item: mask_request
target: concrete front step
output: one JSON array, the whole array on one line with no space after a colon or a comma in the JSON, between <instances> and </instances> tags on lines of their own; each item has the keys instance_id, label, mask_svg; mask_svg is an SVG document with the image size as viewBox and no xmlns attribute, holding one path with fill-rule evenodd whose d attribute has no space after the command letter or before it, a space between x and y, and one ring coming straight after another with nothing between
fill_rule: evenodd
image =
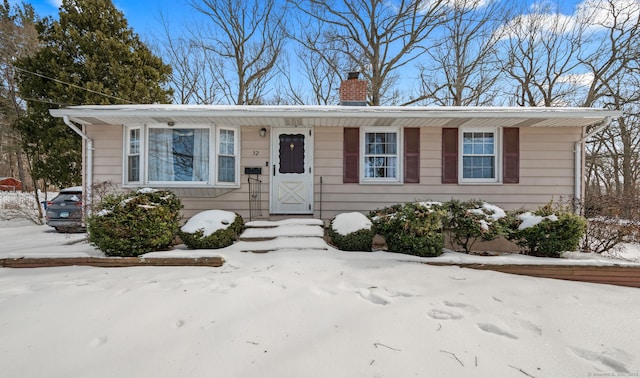
<instances>
[{"instance_id":1,"label":"concrete front step","mask_svg":"<svg viewBox=\"0 0 640 378\"><path fill-rule=\"evenodd\" d=\"M303 218L293 218L289 219L285 219L274 221L253 221L245 223L246 228L272 228L281 226L298 225L319 226L324 227L324 223L321 219Z\"/></svg>"},{"instance_id":2,"label":"concrete front step","mask_svg":"<svg viewBox=\"0 0 640 378\"><path fill-rule=\"evenodd\" d=\"M256 221L245 223L246 229L239 237L239 246L242 252L247 252L261 253L279 250L329 250L324 240L324 221L317 219L299 219L286 219L275 221Z\"/></svg>"},{"instance_id":3,"label":"concrete front step","mask_svg":"<svg viewBox=\"0 0 640 378\"><path fill-rule=\"evenodd\" d=\"M267 228L263 227L259 228L248 228L241 234L239 240L246 241L261 241L274 239L280 237L318 237L322 238L324 235L324 231L320 226L314 225L303 225L295 224L284 227L280 226L271 227Z\"/></svg>"},{"instance_id":4,"label":"concrete front step","mask_svg":"<svg viewBox=\"0 0 640 378\"><path fill-rule=\"evenodd\" d=\"M238 242L238 246L242 252L264 253L273 251L290 250L317 251L324 251L328 250L327 244L322 238L316 237L280 237L275 239L258 242L248 241L242 241Z\"/></svg>"}]
</instances>

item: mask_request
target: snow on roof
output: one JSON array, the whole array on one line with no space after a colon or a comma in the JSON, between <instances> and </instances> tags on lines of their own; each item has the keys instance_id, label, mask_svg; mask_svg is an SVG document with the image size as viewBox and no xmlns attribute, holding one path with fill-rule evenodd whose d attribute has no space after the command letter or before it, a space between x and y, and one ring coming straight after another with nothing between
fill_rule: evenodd
<instances>
[{"instance_id":1,"label":"snow on roof","mask_svg":"<svg viewBox=\"0 0 640 378\"><path fill-rule=\"evenodd\" d=\"M334 116L338 117L347 114L351 116L362 115L369 116L373 113L416 116L427 114L450 117L454 116L467 117L491 117L499 115L505 115L523 117L547 117L551 115L555 117L616 117L621 115L621 111L581 107L490 107L446 106L350 106L328 105L282 105L278 106L270 105L196 105L174 104L132 104L128 105L82 105L50 110L51 114L56 117L85 115L93 113L105 116L109 114L121 113L135 113L141 115L183 115L187 113L198 113L198 115L228 115L228 113L252 115L259 114L263 116L269 115L280 116L284 113L302 113L329 117Z\"/></svg>"}]
</instances>

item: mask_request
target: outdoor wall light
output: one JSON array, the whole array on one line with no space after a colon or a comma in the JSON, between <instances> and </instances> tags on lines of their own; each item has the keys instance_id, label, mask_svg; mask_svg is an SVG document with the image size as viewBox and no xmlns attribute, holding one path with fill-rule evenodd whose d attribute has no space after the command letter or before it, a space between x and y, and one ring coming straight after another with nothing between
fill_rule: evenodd
<instances>
[{"instance_id":1,"label":"outdoor wall light","mask_svg":"<svg viewBox=\"0 0 640 378\"><path fill-rule=\"evenodd\" d=\"M264 127L260 129L259 134L261 137L265 137L266 135L266 131L267 133L266 127L265 129Z\"/></svg>"}]
</instances>

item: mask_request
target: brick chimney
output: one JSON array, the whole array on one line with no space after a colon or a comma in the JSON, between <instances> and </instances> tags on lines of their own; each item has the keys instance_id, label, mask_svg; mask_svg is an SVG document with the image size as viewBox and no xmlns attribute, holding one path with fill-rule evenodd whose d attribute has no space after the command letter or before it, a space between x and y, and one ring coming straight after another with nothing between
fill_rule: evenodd
<instances>
[{"instance_id":1,"label":"brick chimney","mask_svg":"<svg viewBox=\"0 0 640 378\"><path fill-rule=\"evenodd\" d=\"M367 89L368 85L366 80L359 80L359 72L348 72L348 79L342 82L339 89L340 101L340 105L347 106L366 106Z\"/></svg>"}]
</instances>

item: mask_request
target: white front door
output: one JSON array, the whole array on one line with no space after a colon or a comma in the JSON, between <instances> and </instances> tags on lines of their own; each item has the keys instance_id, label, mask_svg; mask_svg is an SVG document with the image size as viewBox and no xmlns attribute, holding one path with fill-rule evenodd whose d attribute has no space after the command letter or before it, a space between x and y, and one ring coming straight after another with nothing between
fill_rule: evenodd
<instances>
[{"instance_id":1,"label":"white front door","mask_svg":"<svg viewBox=\"0 0 640 378\"><path fill-rule=\"evenodd\" d=\"M273 128L271 135L271 161L272 165L270 171L271 176L270 185L271 194L270 209L270 214L313 214L313 137L311 128L298 127L300 128Z\"/></svg>"}]
</instances>

